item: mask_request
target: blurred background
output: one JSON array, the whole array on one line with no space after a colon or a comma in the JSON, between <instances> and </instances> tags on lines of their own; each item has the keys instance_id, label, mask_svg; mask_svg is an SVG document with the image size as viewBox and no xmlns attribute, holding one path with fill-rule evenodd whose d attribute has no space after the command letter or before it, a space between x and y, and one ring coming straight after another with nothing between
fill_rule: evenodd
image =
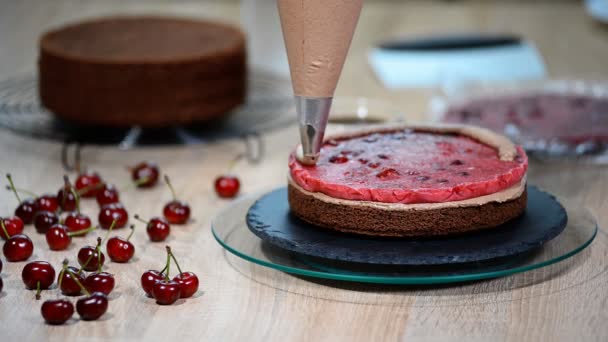
<instances>
[{"instance_id":1,"label":"blurred background","mask_svg":"<svg viewBox=\"0 0 608 342\"><path fill-rule=\"evenodd\" d=\"M501 84L500 95L506 83L509 89L525 89L534 93L549 88L585 96L589 93L605 95L603 80L608 79L608 0L552 0L516 1L434 0L406 1L366 0L336 94L336 107L345 108L336 118L345 111L364 113L375 107L381 116L391 111L390 119L421 120L442 120L451 103L460 101L487 84ZM129 15L150 14L168 16L182 16L220 21L240 26L247 36L247 50L250 80L253 73L262 74L265 81L271 76L273 85L260 95L265 100L274 94L284 99L262 108L288 113L289 76L275 0L227 0L205 1L168 0L164 1L118 0L97 1L89 0L31 0L15 1L1 0L0 5L0 80L22 75L35 75L39 36L46 30L84 19L112 15ZM558 84L533 83L548 80L559 80ZM290 123L290 117L285 117L277 126ZM245 107L245 112L260 110L255 107ZM275 120L265 116L256 121ZM588 119L588 127L596 122Z\"/></svg>"}]
</instances>

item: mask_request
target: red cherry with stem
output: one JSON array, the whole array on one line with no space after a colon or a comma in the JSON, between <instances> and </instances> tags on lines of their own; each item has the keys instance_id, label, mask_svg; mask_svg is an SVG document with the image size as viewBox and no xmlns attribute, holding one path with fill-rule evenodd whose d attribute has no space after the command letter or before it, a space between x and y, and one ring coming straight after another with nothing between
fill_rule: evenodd
<instances>
[{"instance_id":1,"label":"red cherry with stem","mask_svg":"<svg viewBox=\"0 0 608 342\"><path fill-rule=\"evenodd\" d=\"M59 209L59 203L56 196L48 194L44 194L36 198L35 202L36 208L35 206L36 211L48 211L54 213Z\"/></svg>"},{"instance_id":2,"label":"red cherry with stem","mask_svg":"<svg viewBox=\"0 0 608 342\"><path fill-rule=\"evenodd\" d=\"M20 234L22 233L24 228L24 224L22 220L17 216L12 216L14 217L4 218L0 219L1 220L2 220L6 230L9 237L15 235ZM3 239L7 240L7 238L4 233L0 234L0 235Z\"/></svg>"},{"instance_id":3,"label":"red cherry with stem","mask_svg":"<svg viewBox=\"0 0 608 342\"><path fill-rule=\"evenodd\" d=\"M42 234L46 233L51 226L59 222L59 217L55 213L47 211L40 211L35 214L34 224L37 232Z\"/></svg>"},{"instance_id":4,"label":"red cherry with stem","mask_svg":"<svg viewBox=\"0 0 608 342\"><path fill-rule=\"evenodd\" d=\"M144 291L148 296L152 297L152 289L155 283L156 283L164 279L164 277L162 271L153 270L149 270L145 272L144 272L141 277L141 285Z\"/></svg>"},{"instance_id":5,"label":"red cherry with stem","mask_svg":"<svg viewBox=\"0 0 608 342\"><path fill-rule=\"evenodd\" d=\"M40 291L44 289L48 289L53 283L55 278L55 271L53 267L47 262L43 261L35 261L29 263L23 268L22 273L22 279L27 289L36 289L36 299L40 299Z\"/></svg>"},{"instance_id":6,"label":"red cherry with stem","mask_svg":"<svg viewBox=\"0 0 608 342\"><path fill-rule=\"evenodd\" d=\"M46 239L48 245L51 250L64 250L70 245L72 236L85 235L90 232L96 229L96 227L92 227L79 231L70 232L66 226L60 224L56 224L50 227L45 235Z\"/></svg>"},{"instance_id":7,"label":"red cherry with stem","mask_svg":"<svg viewBox=\"0 0 608 342\"><path fill-rule=\"evenodd\" d=\"M91 227L92 225L90 218L86 215L81 213L76 212L72 212L65 217L64 224L69 232L80 232L85 230ZM85 233L83 234L78 234L78 236L83 236L87 234Z\"/></svg>"},{"instance_id":8,"label":"red cherry with stem","mask_svg":"<svg viewBox=\"0 0 608 342\"><path fill-rule=\"evenodd\" d=\"M98 292L91 293L84 287L83 283L79 281L75 275L70 270L66 270L73 278L79 286L86 296L78 300L76 305L76 309L82 320L95 320L101 317L107 311L108 305L108 299L106 295L102 293Z\"/></svg>"},{"instance_id":9,"label":"red cherry with stem","mask_svg":"<svg viewBox=\"0 0 608 342\"><path fill-rule=\"evenodd\" d=\"M170 247L166 245L167 252L171 257L175 263L178 269L179 274L173 278L174 282L178 283L180 290L180 294L181 298L188 298L195 294L199 286L199 282L198 278L195 273L191 272L182 272L178 262Z\"/></svg>"},{"instance_id":10,"label":"red cherry with stem","mask_svg":"<svg viewBox=\"0 0 608 342\"><path fill-rule=\"evenodd\" d=\"M85 173L80 174L77 178L75 182L75 186L78 192L82 197L89 198L95 197L98 192L100 191L103 184L101 177L95 172L85 171Z\"/></svg>"},{"instance_id":11,"label":"red cherry with stem","mask_svg":"<svg viewBox=\"0 0 608 342\"><path fill-rule=\"evenodd\" d=\"M32 199L26 199L22 201L14 185L12 178L10 174L5 174L9 182L9 189L13 192L19 203L18 207L15 210L15 216L17 216L26 224L30 224L33 222L36 211L36 202Z\"/></svg>"},{"instance_id":12,"label":"red cherry with stem","mask_svg":"<svg viewBox=\"0 0 608 342\"><path fill-rule=\"evenodd\" d=\"M163 241L169 236L170 232L170 226L168 222L163 219L159 217L154 217L149 220L151 221L146 221L141 219L138 215L135 215L134 218L146 224L146 231L151 241L156 242Z\"/></svg>"},{"instance_id":13,"label":"red cherry with stem","mask_svg":"<svg viewBox=\"0 0 608 342\"><path fill-rule=\"evenodd\" d=\"M62 294L69 296L74 296L81 295L82 291L80 287L74 279L75 276L82 284L85 278L84 274L82 273L82 269L79 270L74 267L68 265L68 259L64 260L62 269L59 274L58 279L58 286Z\"/></svg>"},{"instance_id":14,"label":"red cherry with stem","mask_svg":"<svg viewBox=\"0 0 608 342\"><path fill-rule=\"evenodd\" d=\"M32 255L34 247L32 242L29 237L23 234L17 234L9 237L9 235L4 224L4 220L0 220L0 227L2 230L2 234L7 238L3 246L3 253L8 261L11 262L23 261L26 260Z\"/></svg>"},{"instance_id":15,"label":"red cherry with stem","mask_svg":"<svg viewBox=\"0 0 608 342\"><path fill-rule=\"evenodd\" d=\"M41 307L41 313L46 323L53 325L59 325L63 324L71 318L74 312L74 308L73 304L69 301L65 299L57 299L55 300L48 300L43 303Z\"/></svg>"},{"instance_id":16,"label":"red cherry with stem","mask_svg":"<svg viewBox=\"0 0 608 342\"><path fill-rule=\"evenodd\" d=\"M101 251L100 246L102 241L99 237L97 240L97 246L86 246L80 249L78 253L78 261L84 270L89 271L94 271L100 268L104 264L105 258L104 254Z\"/></svg>"},{"instance_id":17,"label":"red cherry with stem","mask_svg":"<svg viewBox=\"0 0 608 342\"><path fill-rule=\"evenodd\" d=\"M154 186L158 181L159 173L159 169L156 163L144 161L136 165L131 171L132 175L132 179L138 187L145 188Z\"/></svg>"},{"instance_id":18,"label":"red cherry with stem","mask_svg":"<svg viewBox=\"0 0 608 342\"><path fill-rule=\"evenodd\" d=\"M90 292L100 292L108 296L114 288L115 284L115 280L113 275L109 273L105 272L97 271L99 272L90 273L85 279L84 284L85 288Z\"/></svg>"},{"instance_id":19,"label":"red cherry with stem","mask_svg":"<svg viewBox=\"0 0 608 342\"><path fill-rule=\"evenodd\" d=\"M170 305L174 303L179 299L181 294L180 287L178 283L174 281L169 279L170 266L171 256L170 249L171 248L167 247L167 253L166 272L163 279L155 283L152 288L152 296L156 299L156 303L162 305Z\"/></svg>"},{"instance_id":20,"label":"red cherry with stem","mask_svg":"<svg viewBox=\"0 0 608 342\"><path fill-rule=\"evenodd\" d=\"M98 218L99 224L101 228L108 229L113 222L116 222L114 227L115 229L122 228L127 224L128 220L128 214L126 210L122 204L118 203L111 203L113 204L104 205L101 209L99 213Z\"/></svg>"},{"instance_id":21,"label":"red cherry with stem","mask_svg":"<svg viewBox=\"0 0 608 342\"><path fill-rule=\"evenodd\" d=\"M169 223L174 224L183 224L187 222L190 216L190 208L188 204L184 202L177 200L175 191L173 187L170 182L169 177L165 175L164 179L172 194L173 200L166 204L163 210L163 214Z\"/></svg>"},{"instance_id":22,"label":"red cherry with stem","mask_svg":"<svg viewBox=\"0 0 608 342\"><path fill-rule=\"evenodd\" d=\"M98 192L96 196L96 200L99 206L101 207L105 205L115 203L119 203L119 193L115 186L110 184L105 184L101 191Z\"/></svg>"},{"instance_id":23,"label":"red cherry with stem","mask_svg":"<svg viewBox=\"0 0 608 342\"><path fill-rule=\"evenodd\" d=\"M75 197L75 211L71 212L66 216L64 220L64 224L69 232L82 232L81 234L78 234L78 236L84 236L88 232L84 232L86 229L90 228L92 224L89 216L84 214L80 212L80 196L72 189L73 196Z\"/></svg>"},{"instance_id":24,"label":"red cherry with stem","mask_svg":"<svg viewBox=\"0 0 608 342\"><path fill-rule=\"evenodd\" d=\"M76 210L76 198L75 194L76 192L74 188L71 184L67 175L64 175L64 186L58 191L57 198L58 203L59 207L62 211L67 212Z\"/></svg>"},{"instance_id":25,"label":"red cherry with stem","mask_svg":"<svg viewBox=\"0 0 608 342\"><path fill-rule=\"evenodd\" d=\"M135 248L133 244L129 241L132 236L134 232L134 226L132 225L130 226L131 231L127 239L120 237L116 236L109 239L106 244L106 252L112 261L119 263L125 263L129 261L133 256L135 252Z\"/></svg>"},{"instance_id":26,"label":"red cherry with stem","mask_svg":"<svg viewBox=\"0 0 608 342\"><path fill-rule=\"evenodd\" d=\"M229 175L224 175L219 177L215 181L215 190L218 196L222 198L234 198L237 194L240 188L240 183L237 177Z\"/></svg>"},{"instance_id":27,"label":"red cherry with stem","mask_svg":"<svg viewBox=\"0 0 608 342\"><path fill-rule=\"evenodd\" d=\"M172 280L164 279L154 284L152 291L152 296L156 299L156 303L162 305L170 305L176 302L180 297L180 287L178 283Z\"/></svg>"}]
</instances>

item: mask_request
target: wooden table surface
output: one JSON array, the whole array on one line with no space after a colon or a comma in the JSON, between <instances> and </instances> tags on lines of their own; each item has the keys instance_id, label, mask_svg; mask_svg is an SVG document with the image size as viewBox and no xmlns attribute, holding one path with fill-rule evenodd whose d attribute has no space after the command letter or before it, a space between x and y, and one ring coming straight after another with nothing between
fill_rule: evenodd
<instances>
[{"instance_id":1,"label":"wooden table surface","mask_svg":"<svg viewBox=\"0 0 608 342\"><path fill-rule=\"evenodd\" d=\"M145 269L161 267L164 261L164 244L149 243L141 223L134 237L137 250L135 260L127 264L107 263L107 271L114 273L118 281L107 314L98 322L73 321L64 326L44 325L33 293L25 290L19 276L24 263L4 263L4 289L0 296L1 341L136 339L175 341L287 340L318 341L420 340L539 341L607 340L608 334L608 235L608 168L570 164L530 164L530 182L589 207L599 220L600 232L591 247L563 264L505 278L453 286L415 287L392 287L305 280L245 262L225 252L210 235L210 219L230 201L217 199L212 190L212 178L224 171L232 156L241 151L242 143L234 140L196 146L148 148L122 151L115 148L88 146L83 149L83 162L115 184L128 183L127 166L144 159L156 160L167 174L171 175L179 195L193 207L193 223L174 229L169 240L183 267L197 273L201 280L200 292L191 299L178 301L177 305L162 307L143 295L138 279ZM586 18L579 1L539 1L391 2L367 1L337 94L378 97L406 108L409 118L422 118L430 91L388 92L379 85L365 64L364 53L371 43L388 36L450 30L485 29L520 33L536 42L553 77L608 78L608 29ZM234 22L239 20L238 3L218 1L30 1L0 1L0 78L35 70L36 38L46 28L81 17L111 13L159 13L221 18ZM61 144L16 135L4 130L0 132L0 173L11 172L20 186L40 192L56 192L64 172L59 159ZM286 158L296 139L296 130L292 127L264 135L268 151L261 165L238 164L235 170L243 182L242 195L285 184ZM123 190L123 201L131 212L145 216L158 215L169 194L163 186L146 191ZM74 262L77 249L94 238L76 239L67 252L49 252L43 237L27 226L36 246L32 260L45 259L58 267L65 256ZM10 193L0 191L0 215L9 215L16 204ZM84 211L96 217L96 204L84 202ZM57 290L43 292L43 298L55 298Z\"/></svg>"}]
</instances>

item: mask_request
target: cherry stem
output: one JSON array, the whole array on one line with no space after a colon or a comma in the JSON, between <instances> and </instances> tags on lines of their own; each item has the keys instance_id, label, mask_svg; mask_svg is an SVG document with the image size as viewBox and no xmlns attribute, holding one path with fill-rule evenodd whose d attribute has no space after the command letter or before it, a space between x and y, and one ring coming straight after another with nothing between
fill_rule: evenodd
<instances>
[{"instance_id":1,"label":"cherry stem","mask_svg":"<svg viewBox=\"0 0 608 342\"><path fill-rule=\"evenodd\" d=\"M113 220L103 241L105 242L109 237L109 235L114 227L117 221L117 219L116 219L114 220ZM99 242L99 246L101 243L102 242ZM97 239L100 240L100 238Z\"/></svg>"},{"instance_id":2,"label":"cherry stem","mask_svg":"<svg viewBox=\"0 0 608 342\"><path fill-rule=\"evenodd\" d=\"M178 269L180 276L183 273L180 267L178 262L177 262L176 258L172 252L171 248L168 246L166 246L167 253L169 254L175 263Z\"/></svg>"},{"instance_id":3,"label":"cherry stem","mask_svg":"<svg viewBox=\"0 0 608 342\"><path fill-rule=\"evenodd\" d=\"M98 257L98 271L100 274L102 270L101 251L101 246L102 240L99 236L97 239L96 253L97 251ZM111 229L116 221L115 219L110 227Z\"/></svg>"},{"instance_id":4,"label":"cherry stem","mask_svg":"<svg viewBox=\"0 0 608 342\"><path fill-rule=\"evenodd\" d=\"M69 191L73 193L71 184L67 175L65 175L63 176L64 182L64 188L63 195L61 199L61 207L64 207L67 195L68 190Z\"/></svg>"},{"instance_id":5,"label":"cherry stem","mask_svg":"<svg viewBox=\"0 0 608 342\"><path fill-rule=\"evenodd\" d=\"M149 181L151 177L144 177L139 179L138 179L134 181L133 182L134 185L137 186L144 184Z\"/></svg>"},{"instance_id":6,"label":"cherry stem","mask_svg":"<svg viewBox=\"0 0 608 342\"><path fill-rule=\"evenodd\" d=\"M4 223L4 219L0 219L0 225L2 229L2 231L5 235L7 240L10 239L11 236L9 234Z\"/></svg>"},{"instance_id":7,"label":"cherry stem","mask_svg":"<svg viewBox=\"0 0 608 342\"><path fill-rule=\"evenodd\" d=\"M149 222L150 221L146 221L142 219L141 219L139 215L135 214L133 217L137 220L143 223L148 224Z\"/></svg>"},{"instance_id":8,"label":"cherry stem","mask_svg":"<svg viewBox=\"0 0 608 342\"><path fill-rule=\"evenodd\" d=\"M87 259L83 265L82 264L80 268L77 273L79 275L80 275L84 269L89 263L92 259L94 255L95 254L91 254Z\"/></svg>"},{"instance_id":9,"label":"cherry stem","mask_svg":"<svg viewBox=\"0 0 608 342\"><path fill-rule=\"evenodd\" d=\"M90 295L89 291L85 288L76 275L70 270L66 268L66 272L70 275L80 288L82 292L84 292L87 296L91 296Z\"/></svg>"},{"instance_id":10,"label":"cherry stem","mask_svg":"<svg viewBox=\"0 0 608 342\"><path fill-rule=\"evenodd\" d=\"M231 172L239 161L244 157L245 157L245 154L243 153L239 153L238 155L231 160L228 166L228 172Z\"/></svg>"},{"instance_id":11,"label":"cherry stem","mask_svg":"<svg viewBox=\"0 0 608 342\"><path fill-rule=\"evenodd\" d=\"M8 174L7 172L6 177L8 180L10 185L10 189L11 189L18 200L19 203L21 203L21 200L15 187L11 176L9 172Z\"/></svg>"},{"instance_id":12,"label":"cherry stem","mask_svg":"<svg viewBox=\"0 0 608 342\"><path fill-rule=\"evenodd\" d=\"M80 196L78 192L72 187L70 187L70 191L75 198L76 209L77 213L80 213Z\"/></svg>"},{"instance_id":13,"label":"cherry stem","mask_svg":"<svg viewBox=\"0 0 608 342\"><path fill-rule=\"evenodd\" d=\"M37 282L37 288L35 297L37 301L38 300L41 298L41 292L40 281Z\"/></svg>"},{"instance_id":14,"label":"cherry stem","mask_svg":"<svg viewBox=\"0 0 608 342\"><path fill-rule=\"evenodd\" d=\"M172 185L168 176L169 175L164 175L164 178L165 182L169 188L172 194L173 200L177 200L177 197L174 189Z\"/></svg>"},{"instance_id":15,"label":"cherry stem","mask_svg":"<svg viewBox=\"0 0 608 342\"><path fill-rule=\"evenodd\" d=\"M23 193L30 196L35 198L39 196L35 193L31 191L24 189L15 187L15 191L16 191L19 193ZM6 187L7 190L13 190L8 184Z\"/></svg>"},{"instance_id":16,"label":"cherry stem","mask_svg":"<svg viewBox=\"0 0 608 342\"><path fill-rule=\"evenodd\" d=\"M166 268L165 266L166 272L165 277L165 281L169 281L170 265L171 257L171 253L169 248L167 248L167 255Z\"/></svg>"},{"instance_id":17,"label":"cherry stem","mask_svg":"<svg viewBox=\"0 0 608 342\"><path fill-rule=\"evenodd\" d=\"M78 190L79 191L77 191L79 195L83 194L91 190L96 190L101 188L105 186L106 184L105 182L101 182L97 184L93 184Z\"/></svg>"},{"instance_id":18,"label":"cherry stem","mask_svg":"<svg viewBox=\"0 0 608 342\"><path fill-rule=\"evenodd\" d=\"M68 260L66 259L65 258L62 264L62 269L59 275L58 280L58 287L61 291L61 288L63 277L66 271L68 264Z\"/></svg>"},{"instance_id":19,"label":"cherry stem","mask_svg":"<svg viewBox=\"0 0 608 342\"><path fill-rule=\"evenodd\" d=\"M130 229L131 231L126 240L129 241L132 236L133 236L135 227L134 225L130 225Z\"/></svg>"},{"instance_id":20,"label":"cherry stem","mask_svg":"<svg viewBox=\"0 0 608 342\"><path fill-rule=\"evenodd\" d=\"M68 232L68 236L72 237L75 236L85 235L88 233L93 231L97 229L97 227L88 227L90 228L79 230L80 231Z\"/></svg>"},{"instance_id":21,"label":"cherry stem","mask_svg":"<svg viewBox=\"0 0 608 342\"><path fill-rule=\"evenodd\" d=\"M164 273L167 269L167 268L166 264L165 266L160 272L161 274L165 274Z\"/></svg>"}]
</instances>

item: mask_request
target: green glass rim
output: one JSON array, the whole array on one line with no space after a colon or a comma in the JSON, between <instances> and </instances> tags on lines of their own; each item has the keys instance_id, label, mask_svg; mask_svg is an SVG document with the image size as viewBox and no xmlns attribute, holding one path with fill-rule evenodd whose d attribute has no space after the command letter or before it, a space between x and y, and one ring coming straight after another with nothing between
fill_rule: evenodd
<instances>
[{"instance_id":1,"label":"green glass rim","mask_svg":"<svg viewBox=\"0 0 608 342\"><path fill-rule=\"evenodd\" d=\"M597 235L598 227L596 222L593 233L589 239L576 248L566 253L554 258L540 262L498 271L493 271L473 273L462 275L438 276L381 276L375 275L371 276L333 273L320 271L308 270L274 263L252 257L233 248L224 242L218 235L215 228L215 219L212 225L212 233L216 241L224 248L231 253L245 260L262 266L292 274L325 279L344 281L366 283L393 284L409 284L413 285L454 283L488 279L503 277L536 269L551 265L571 257L577 254L591 244Z\"/></svg>"}]
</instances>

